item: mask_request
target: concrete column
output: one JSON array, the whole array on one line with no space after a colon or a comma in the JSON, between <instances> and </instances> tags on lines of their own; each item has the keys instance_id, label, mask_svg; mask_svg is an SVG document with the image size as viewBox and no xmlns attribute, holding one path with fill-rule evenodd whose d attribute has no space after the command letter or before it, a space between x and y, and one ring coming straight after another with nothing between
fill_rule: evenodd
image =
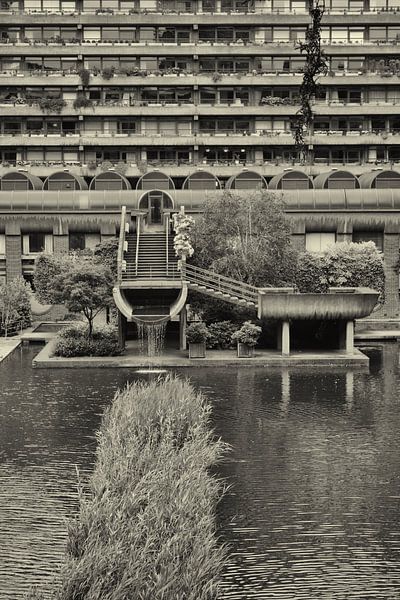
<instances>
[{"instance_id":1,"label":"concrete column","mask_svg":"<svg viewBox=\"0 0 400 600\"><path fill-rule=\"evenodd\" d=\"M115 224L111 223L102 223L100 229L100 236L101 242L117 238L116 237L116 228Z\"/></svg>"},{"instance_id":2,"label":"concrete column","mask_svg":"<svg viewBox=\"0 0 400 600\"><path fill-rule=\"evenodd\" d=\"M120 348L125 349L127 323L126 316L125 318L119 310L118 313L118 333Z\"/></svg>"},{"instance_id":3,"label":"concrete column","mask_svg":"<svg viewBox=\"0 0 400 600\"><path fill-rule=\"evenodd\" d=\"M54 224L53 229L53 250L54 254L60 254L69 252L69 231L68 224L64 223L60 220Z\"/></svg>"},{"instance_id":4,"label":"concrete column","mask_svg":"<svg viewBox=\"0 0 400 600\"><path fill-rule=\"evenodd\" d=\"M336 240L338 243L343 242L352 242L353 227L352 224L347 223L347 222L348 221L338 222L336 236Z\"/></svg>"},{"instance_id":5,"label":"concrete column","mask_svg":"<svg viewBox=\"0 0 400 600\"><path fill-rule=\"evenodd\" d=\"M353 354L354 352L354 321L347 321L345 327L345 349L347 354Z\"/></svg>"},{"instance_id":6,"label":"concrete column","mask_svg":"<svg viewBox=\"0 0 400 600\"><path fill-rule=\"evenodd\" d=\"M289 321L282 321L278 328L278 349L284 357L290 355L290 325Z\"/></svg>"},{"instance_id":7,"label":"concrete column","mask_svg":"<svg viewBox=\"0 0 400 600\"><path fill-rule=\"evenodd\" d=\"M17 223L12 222L6 223L5 234L6 277L7 281L9 281L15 278L22 276L22 245L20 225Z\"/></svg>"},{"instance_id":8,"label":"concrete column","mask_svg":"<svg viewBox=\"0 0 400 600\"><path fill-rule=\"evenodd\" d=\"M179 331L180 341L180 350L186 350L187 346L186 337L187 317L187 313L186 304L182 310L181 309L180 316L180 327Z\"/></svg>"}]
</instances>

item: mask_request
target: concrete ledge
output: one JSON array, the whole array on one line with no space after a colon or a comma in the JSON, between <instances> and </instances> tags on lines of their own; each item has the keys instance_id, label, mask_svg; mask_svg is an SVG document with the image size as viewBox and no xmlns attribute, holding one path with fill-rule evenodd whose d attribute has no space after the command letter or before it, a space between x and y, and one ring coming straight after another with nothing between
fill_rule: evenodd
<instances>
[{"instance_id":1,"label":"concrete ledge","mask_svg":"<svg viewBox=\"0 0 400 600\"><path fill-rule=\"evenodd\" d=\"M128 352L120 356L112 357L87 357L65 358L52 356L55 340L50 340L32 361L32 367L37 368L152 368L183 368L226 367L280 367L284 366L309 367L331 367L364 368L369 369L369 358L356 348L353 354L348 354L338 351L319 353L293 352L290 356L284 357L276 351L258 350L253 358L237 358L236 351L208 351L205 359L189 359L186 352L181 352L176 350L168 351L163 355L155 357L142 356L137 353Z\"/></svg>"},{"instance_id":2,"label":"concrete ledge","mask_svg":"<svg viewBox=\"0 0 400 600\"><path fill-rule=\"evenodd\" d=\"M19 346L21 342L20 338L12 338L10 339L0 338L0 363L4 360Z\"/></svg>"}]
</instances>

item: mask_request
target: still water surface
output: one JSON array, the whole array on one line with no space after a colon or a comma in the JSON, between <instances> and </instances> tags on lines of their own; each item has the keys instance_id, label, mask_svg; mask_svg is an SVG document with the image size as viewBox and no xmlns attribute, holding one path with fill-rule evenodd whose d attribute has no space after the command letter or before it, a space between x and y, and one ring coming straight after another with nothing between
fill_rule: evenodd
<instances>
[{"instance_id":1,"label":"still water surface","mask_svg":"<svg viewBox=\"0 0 400 600\"><path fill-rule=\"evenodd\" d=\"M370 374L331 370L193 369L184 373L213 400L215 431L233 447L229 458L219 471L232 486L219 509L220 536L231 545L231 558L223 579L223 599L330 600L400 598L400 465L399 442L400 420L400 386L398 345L390 343L369 352L372 359ZM33 583L44 589L62 560L66 531L66 519L76 511L76 466L84 479L91 471L96 443L94 435L104 409L118 388L138 376L131 370L32 370L30 366L37 347L18 351L0 366L0 600L18 600Z\"/></svg>"}]
</instances>

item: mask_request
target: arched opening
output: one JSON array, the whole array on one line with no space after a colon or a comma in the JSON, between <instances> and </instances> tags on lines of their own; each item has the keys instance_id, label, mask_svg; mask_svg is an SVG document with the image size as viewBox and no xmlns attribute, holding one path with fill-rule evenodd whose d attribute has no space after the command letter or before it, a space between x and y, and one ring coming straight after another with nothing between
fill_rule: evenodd
<instances>
[{"instance_id":1,"label":"arched opening","mask_svg":"<svg viewBox=\"0 0 400 600\"><path fill-rule=\"evenodd\" d=\"M390 170L383 170L363 174L359 177L361 186L363 188L388 189L396 189L400 188L400 173L396 171Z\"/></svg>"},{"instance_id":2,"label":"arched opening","mask_svg":"<svg viewBox=\"0 0 400 600\"><path fill-rule=\"evenodd\" d=\"M76 176L68 172L61 171L52 174L48 176L44 183L44 190L53 191L64 191L87 190L88 187L85 181L82 177Z\"/></svg>"},{"instance_id":3,"label":"arched opening","mask_svg":"<svg viewBox=\"0 0 400 600\"><path fill-rule=\"evenodd\" d=\"M314 180L314 189L358 189L360 186L359 181L355 175L350 172L342 170L337 171L332 171L328 173L323 173L317 176Z\"/></svg>"},{"instance_id":4,"label":"arched opening","mask_svg":"<svg viewBox=\"0 0 400 600\"><path fill-rule=\"evenodd\" d=\"M189 175L185 180L183 184L182 189L193 190L213 190L220 189L221 187L219 179L211 173L204 171L199 170Z\"/></svg>"},{"instance_id":5,"label":"arched opening","mask_svg":"<svg viewBox=\"0 0 400 600\"><path fill-rule=\"evenodd\" d=\"M243 171L237 175L232 177L227 181L226 186L227 189L234 189L239 190L248 189L259 190L268 188L268 185L264 177L256 172L255 171Z\"/></svg>"},{"instance_id":6,"label":"arched opening","mask_svg":"<svg viewBox=\"0 0 400 600\"><path fill-rule=\"evenodd\" d=\"M167 175L162 172L158 171L152 171L143 175L138 181L136 187L137 190L150 190L154 189L163 190L176 189L173 180Z\"/></svg>"},{"instance_id":7,"label":"arched opening","mask_svg":"<svg viewBox=\"0 0 400 600\"><path fill-rule=\"evenodd\" d=\"M313 189L313 183L311 179L304 173L300 171L288 171L275 176L270 180L269 185L269 189L282 190L296 190Z\"/></svg>"},{"instance_id":8,"label":"arched opening","mask_svg":"<svg viewBox=\"0 0 400 600\"><path fill-rule=\"evenodd\" d=\"M107 171L95 176L91 181L89 189L98 191L111 190L128 190L132 188L129 182L124 176L117 172L113 171Z\"/></svg>"},{"instance_id":9,"label":"arched opening","mask_svg":"<svg viewBox=\"0 0 400 600\"><path fill-rule=\"evenodd\" d=\"M168 212L173 209L173 201L170 195L162 190L152 190L147 192L140 198L139 205L139 209L147 212L147 225L158 225L163 223L163 216L165 212Z\"/></svg>"},{"instance_id":10,"label":"arched opening","mask_svg":"<svg viewBox=\"0 0 400 600\"><path fill-rule=\"evenodd\" d=\"M1 191L13 191L36 190L43 190L43 183L41 179L35 176L25 173L17 171L12 171L2 176L0 180L0 187Z\"/></svg>"}]
</instances>

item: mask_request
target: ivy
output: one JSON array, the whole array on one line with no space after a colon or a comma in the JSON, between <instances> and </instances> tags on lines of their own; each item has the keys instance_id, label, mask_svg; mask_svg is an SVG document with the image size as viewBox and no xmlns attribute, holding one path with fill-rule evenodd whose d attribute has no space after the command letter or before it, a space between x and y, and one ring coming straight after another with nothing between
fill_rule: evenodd
<instances>
[{"instance_id":1,"label":"ivy","mask_svg":"<svg viewBox=\"0 0 400 600\"><path fill-rule=\"evenodd\" d=\"M299 91L300 108L298 112L294 123L293 134L296 146L298 148L305 159L306 153L304 135L305 130L309 128L313 121L313 117L312 102L316 95L319 85L317 79L320 74L325 75L328 71L328 66L324 53L321 49L321 22L325 9L324 1L321 5L319 0L315 0L315 3L310 6L311 23L307 28L305 38L305 42L300 42L297 46L301 53L305 53L306 57L305 65L303 71L303 80L300 86Z\"/></svg>"}]
</instances>

